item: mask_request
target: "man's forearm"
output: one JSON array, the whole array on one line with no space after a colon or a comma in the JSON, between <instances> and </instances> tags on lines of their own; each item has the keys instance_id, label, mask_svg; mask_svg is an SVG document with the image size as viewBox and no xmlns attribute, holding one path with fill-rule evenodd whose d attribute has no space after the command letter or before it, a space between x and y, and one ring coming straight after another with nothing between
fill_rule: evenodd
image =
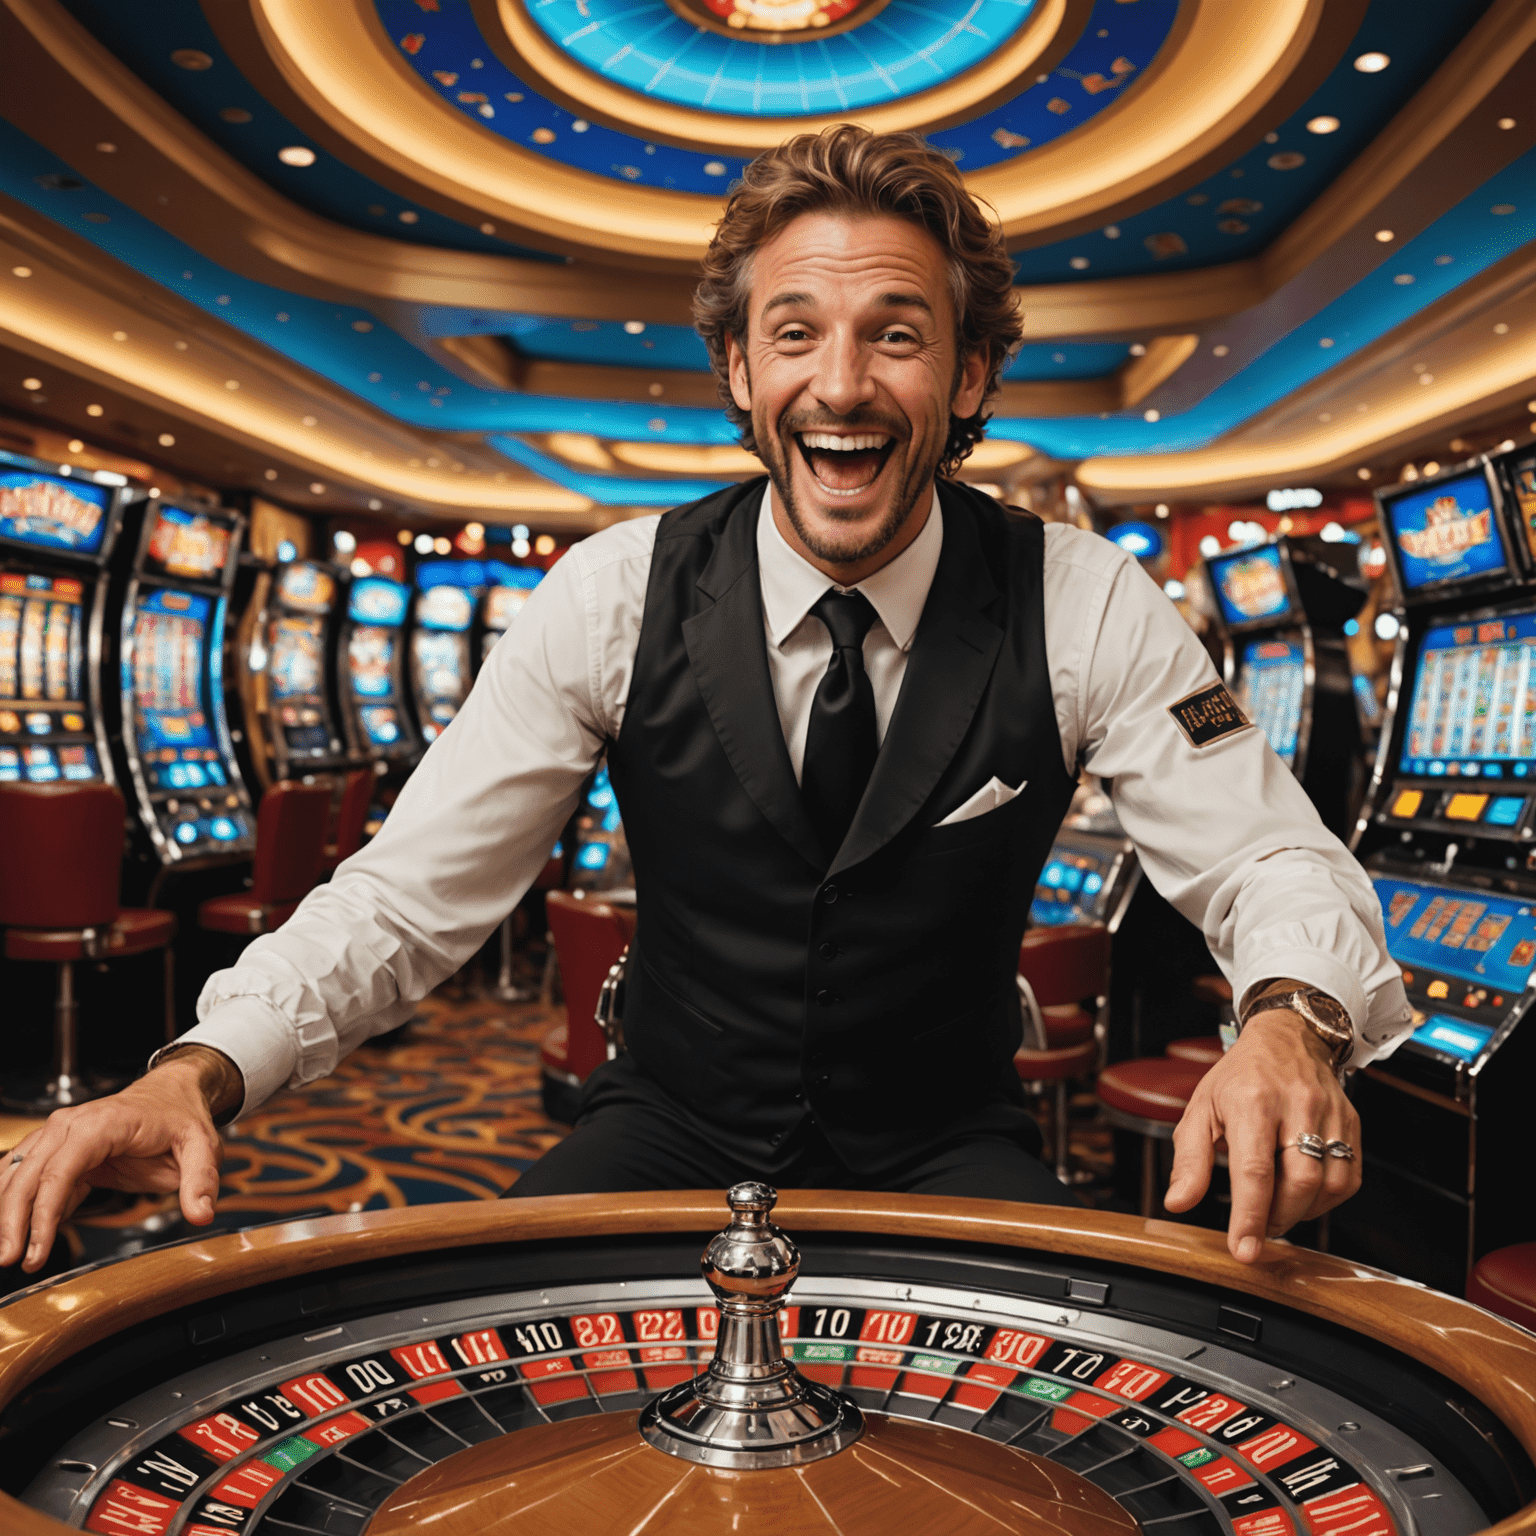
<instances>
[{"instance_id":1,"label":"man's forearm","mask_svg":"<svg viewBox=\"0 0 1536 1536\"><path fill-rule=\"evenodd\" d=\"M220 1126L232 1120L245 1101L245 1083L239 1068L221 1051L202 1043L172 1044L158 1056L153 1070L189 1070L196 1074L197 1086L207 1104L215 1126Z\"/></svg>"}]
</instances>

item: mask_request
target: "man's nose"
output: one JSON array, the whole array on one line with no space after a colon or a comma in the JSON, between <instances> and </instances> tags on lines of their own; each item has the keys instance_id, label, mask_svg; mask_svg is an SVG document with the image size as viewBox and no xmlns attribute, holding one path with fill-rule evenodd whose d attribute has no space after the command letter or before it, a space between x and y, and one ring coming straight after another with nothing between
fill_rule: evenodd
<instances>
[{"instance_id":1,"label":"man's nose","mask_svg":"<svg viewBox=\"0 0 1536 1536\"><path fill-rule=\"evenodd\" d=\"M812 393L826 409L836 415L847 416L875 398L875 385L867 365L867 353L853 334L836 332L818 351L816 375L811 384Z\"/></svg>"}]
</instances>

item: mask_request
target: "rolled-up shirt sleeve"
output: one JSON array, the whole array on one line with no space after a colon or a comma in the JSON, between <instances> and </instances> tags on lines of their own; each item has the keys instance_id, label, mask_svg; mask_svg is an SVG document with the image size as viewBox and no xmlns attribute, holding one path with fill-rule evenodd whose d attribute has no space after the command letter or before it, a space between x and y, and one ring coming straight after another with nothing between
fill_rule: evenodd
<instances>
[{"instance_id":1,"label":"rolled-up shirt sleeve","mask_svg":"<svg viewBox=\"0 0 1536 1536\"><path fill-rule=\"evenodd\" d=\"M1220 681L1207 654L1173 606L1135 562L1089 534L1074 539L1053 541L1077 593L1076 655L1065 658L1061 676L1076 686L1076 699L1058 702L1058 717L1076 727L1076 756L1089 771L1111 781L1114 807L1154 887L1201 931L1239 1001L1267 978L1289 978L1318 987L1345 1004L1355 1027L1357 1066L1389 1053L1412 1027L1398 968L1386 949L1380 904L1361 866L1322 822L1302 788L1257 727L1246 726L1197 746L1181 730L1170 707Z\"/></svg>"},{"instance_id":2,"label":"rolled-up shirt sleeve","mask_svg":"<svg viewBox=\"0 0 1536 1536\"><path fill-rule=\"evenodd\" d=\"M409 1019L418 1001L470 958L535 880L617 722L638 627L655 519L611 529L563 558L533 593L517 620L492 650L461 709L407 781L377 836L309 895L282 928L251 943L233 968L213 974L198 1000L199 1023L181 1039L214 1046L230 1057L246 1079L245 1111L256 1107L280 1087L324 1077L353 1048Z\"/></svg>"}]
</instances>

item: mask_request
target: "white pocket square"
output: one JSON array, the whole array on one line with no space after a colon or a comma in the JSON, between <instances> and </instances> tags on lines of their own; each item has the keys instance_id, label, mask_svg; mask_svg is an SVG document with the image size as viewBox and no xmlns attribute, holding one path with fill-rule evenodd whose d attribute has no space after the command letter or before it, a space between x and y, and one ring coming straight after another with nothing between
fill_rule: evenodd
<instances>
[{"instance_id":1,"label":"white pocket square","mask_svg":"<svg viewBox=\"0 0 1536 1536\"><path fill-rule=\"evenodd\" d=\"M1015 788L1007 786L1000 778L993 776L989 782L943 819L937 825L942 827L970 820L1006 805L1026 787L1028 780L1024 780Z\"/></svg>"}]
</instances>

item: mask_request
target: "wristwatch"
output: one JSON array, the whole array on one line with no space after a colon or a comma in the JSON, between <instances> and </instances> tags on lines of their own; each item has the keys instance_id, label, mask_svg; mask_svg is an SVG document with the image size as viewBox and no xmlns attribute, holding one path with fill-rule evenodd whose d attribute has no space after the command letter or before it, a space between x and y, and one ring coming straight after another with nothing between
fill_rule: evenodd
<instances>
[{"instance_id":1,"label":"wristwatch","mask_svg":"<svg viewBox=\"0 0 1536 1536\"><path fill-rule=\"evenodd\" d=\"M1277 1009L1284 1009L1295 1013L1328 1045L1332 1053L1332 1069L1341 1074L1353 1054L1355 1038L1350 1016L1342 1004L1321 989L1302 987L1288 991L1281 991L1262 996L1247 1006L1238 1025L1238 1033L1259 1013Z\"/></svg>"}]
</instances>

